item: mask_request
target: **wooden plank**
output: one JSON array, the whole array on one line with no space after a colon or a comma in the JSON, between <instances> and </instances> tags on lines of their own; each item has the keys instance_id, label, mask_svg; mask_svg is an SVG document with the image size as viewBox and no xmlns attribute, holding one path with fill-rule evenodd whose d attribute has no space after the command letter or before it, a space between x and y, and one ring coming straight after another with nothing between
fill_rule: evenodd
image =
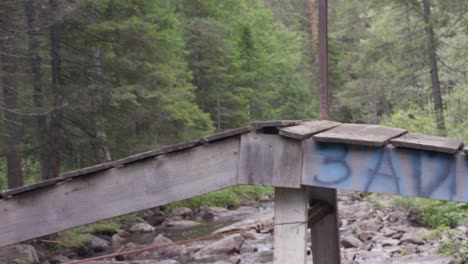
<instances>
[{"instance_id":1,"label":"wooden plank","mask_svg":"<svg viewBox=\"0 0 468 264\"><path fill-rule=\"evenodd\" d=\"M307 248L307 218L308 206L307 193L305 188L298 189L284 188L275 188L275 207L274 250L273 264L280 264L290 263L301 264L306 264Z\"/></svg>"},{"instance_id":2,"label":"wooden plank","mask_svg":"<svg viewBox=\"0 0 468 264\"><path fill-rule=\"evenodd\" d=\"M273 121L257 121L251 122L251 125L252 129L256 130L261 129L267 127L280 127L291 126L296 125L302 122L301 120L275 120Z\"/></svg>"},{"instance_id":3,"label":"wooden plank","mask_svg":"<svg viewBox=\"0 0 468 264\"><path fill-rule=\"evenodd\" d=\"M159 149L155 150L152 150L141 153L140 153L123 158L112 162L113 166L114 167L118 167L135 162L141 160L154 157L158 155L160 155L164 153L163 150Z\"/></svg>"},{"instance_id":4,"label":"wooden plank","mask_svg":"<svg viewBox=\"0 0 468 264\"><path fill-rule=\"evenodd\" d=\"M104 163L96 165L89 167L84 168L72 171L61 174L60 177L65 178L72 178L84 175L92 174L93 173L102 171L114 167L114 164L111 162L107 162L109 163Z\"/></svg>"},{"instance_id":5,"label":"wooden plank","mask_svg":"<svg viewBox=\"0 0 468 264\"><path fill-rule=\"evenodd\" d=\"M460 148L462 144L461 140L454 139L436 136L432 136L413 133L408 133L396 138L395 138L390 141L394 146L408 148L433 151L453 154L457 152Z\"/></svg>"},{"instance_id":6,"label":"wooden plank","mask_svg":"<svg viewBox=\"0 0 468 264\"><path fill-rule=\"evenodd\" d=\"M294 187L298 188L300 185L301 163L302 154L301 145L299 141L294 140L278 136L278 135L249 133L241 136L240 158L239 165L239 184L262 185L280 187Z\"/></svg>"},{"instance_id":7,"label":"wooden plank","mask_svg":"<svg viewBox=\"0 0 468 264\"><path fill-rule=\"evenodd\" d=\"M227 130L222 132L207 136L200 139L200 142L203 143L208 143L210 142L219 140L230 137L235 136L246 133L251 131L251 127L249 125L248 127L244 127L240 128Z\"/></svg>"},{"instance_id":8,"label":"wooden plank","mask_svg":"<svg viewBox=\"0 0 468 264\"><path fill-rule=\"evenodd\" d=\"M320 221L313 223L309 226L311 230L311 243L312 247L313 263L330 264L340 264L340 255L339 232L337 204L336 189L332 189L317 187L307 187L309 201L309 205L312 207L319 202L322 202L332 206L331 212L323 217Z\"/></svg>"},{"instance_id":9,"label":"wooden plank","mask_svg":"<svg viewBox=\"0 0 468 264\"><path fill-rule=\"evenodd\" d=\"M280 129L279 134L283 136L301 140L323 131L339 126L341 123L336 122L332 121L322 120L315 120L311 121L307 121L295 126L286 127Z\"/></svg>"},{"instance_id":10,"label":"wooden plank","mask_svg":"<svg viewBox=\"0 0 468 264\"><path fill-rule=\"evenodd\" d=\"M387 144L391 139L399 136L407 132L407 130L377 125L344 124L343 124L332 129L317 134L312 137L317 141L322 142L342 143L349 144L356 144L370 146L383 146Z\"/></svg>"},{"instance_id":11,"label":"wooden plank","mask_svg":"<svg viewBox=\"0 0 468 264\"><path fill-rule=\"evenodd\" d=\"M468 160L465 154L458 152L455 155L430 151L401 148L396 148L391 145L384 147L376 147L362 146L334 143L324 143L316 142L311 138L303 140L304 148L302 183L303 185L369 192L387 193L405 196L410 196L464 202L468 202Z\"/></svg>"},{"instance_id":12,"label":"wooden plank","mask_svg":"<svg viewBox=\"0 0 468 264\"><path fill-rule=\"evenodd\" d=\"M6 191L2 193L2 197L4 198L8 198L13 196L19 194L38 189L43 188L54 185L57 183L65 180L66 179L62 177L59 177L55 178L46 180L36 183L24 186Z\"/></svg>"},{"instance_id":13,"label":"wooden plank","mask_svg":"<svg viewBox=\"0 0 468 264\"><path fill-rule=\"evenodd\" d=\"M77 177L50 188L36 190L17 195L9 199L0 199L0 247L67 229L76 226L94 222L116 216L162 205L172 202L189 198L194 196L232 186L237 184L237 176L239 145L239 138L231 138L225 140L185 150L155 157L121 167L100 171L89 177Z\"/></svg>"},{"instance_id":14,"label":"wooden plank","mask_svg":"<svg viewBox=\"0 0 468 264\"><path fill-rule=\"evenodd\" d=\"M161 152L165 154L174 152L184 150L195 147L201 144L202 143L198 140L192 140L194 141L185 142L178 144L172 145L162 148Z\"/></svg>"}]
</instances>

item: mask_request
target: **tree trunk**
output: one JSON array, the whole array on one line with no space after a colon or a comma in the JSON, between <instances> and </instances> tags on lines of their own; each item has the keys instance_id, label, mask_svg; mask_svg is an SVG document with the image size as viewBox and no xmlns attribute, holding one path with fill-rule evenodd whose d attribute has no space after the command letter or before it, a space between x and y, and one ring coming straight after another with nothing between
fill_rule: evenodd
<instances>
[{"instance_id":1,"label":"tree trunk","mask_svg":"<svg viewBox=\"0 0 468 264\"><path fill-rule=\"evenodd\" d=\"M317 35L316 12L315 14L315 0L307 0L307 3L309 11L309 18L310 24L311 38L312 44L316 43L318 38Z\"/></svg>"},{"instance_id":2,"label":"tree trunk","mask_svg":"<svg viewBox=\"0 0 468 264\"><path fill-rule=\"evenodd\" d=\"M320 118L325 120L329 119L329 110L328 99L329 95L328 86L328 40L327 17L328 4L327 0L319 0L319 94L319 106Z\"/></svg>"},{"instance_id":3,"label":"tree trunk","mask_svg":"<svg viewBox=\"0 0 468 264\"><path fill-rule=\"evenodd\" d=\"M22 121L19 112L17 84L15 77L17 74L17 67L15 55L16 42L15 39L13 21L9 20L9 15L0 20L0 50L2 51L0 55L1 71L1 83L3 95L3 103L5 108L4 115L4 126L6 131L5 144L5 153L7 161L7 168L8 188L10 189L23 186L23 177L21 164L22 158L21 151L22 131ZM14 6L9 6L7 2L2 8L6 8L10 15L14 10Z\"/></svg>"},{"instance_id":4,"label":"tree trunk","mask_svg":"<svg viewBox=\"0 0 468 264\"><path fill-rule=\"evenodd\" d=\"M423 0L423 13L425 25L425 30L427 38L427 51L428 55L431 78L433 98L434 100L434 107L436 116L437 128L439 130L439 134L445 135L445 125L443 111L443 106L440 88L439 76L438 75L437 55L436 50L435 39L431 20L430 5L430 0Z\"/></svg>"},{"instance_id":5,"label":"tree trunk","mask_svg":"<svg viewBox=\"0 0 468 264\"><path fill-rule=\"evenodd\" d=\"M104 118L102 112L102 107L104 103L106 97L103 88L103 80L101 50L98 48L94 50L93 58L94 62L93 63L96 69L96 74L97 78L96 83L93 87L94 87L92 95L92 106L95 112L94 117L94 125L95 137L92 141L95 149L95 155L98 162L108 162L112 160L109 148L107 144L107 137L106 133L104 129Z\"/></svg>"},{"instance_id":6,"label":"tree trunk","mask_svg":"<svg viewBox=\"0 0 468 264\"><path fill-rule=\"evenodd\" d=\"M26 23L28 46L28 53L31 75L31 80L33 88L33 102L38 111L36 118L37 134L37 141L39 145L40 167L42 179L46 179L49 174L48 165L48 157L47 134L46 116L44 112L44 107L42 75L41 63L39 54L40 44L38 36L38 26L36 23L36 14L34 4L32 0L24 0L23 2L26 19Z\"/></svg>"},{"instance_id":7,"label":"tree trunk","mask_svg":"<svg viewBox=\"0 0 468 264\"><path fill-rule=\"evenodd\" d=\"M49 150L48 161L48 174L44 177L49 178L59 177L60 161L60 146L61 124L63 113L63 105L64 101L63 90L64 83L62 75L61 58L60 49L61 51L61 33L62 21L57 18L50 27L50 51L51 57L52 93L54 97L53 108L50 119L48 139ZM54 0L49 0L49 5L51 17L55 19L59 16L58 3Z\"/></svg>"}]
</instances>

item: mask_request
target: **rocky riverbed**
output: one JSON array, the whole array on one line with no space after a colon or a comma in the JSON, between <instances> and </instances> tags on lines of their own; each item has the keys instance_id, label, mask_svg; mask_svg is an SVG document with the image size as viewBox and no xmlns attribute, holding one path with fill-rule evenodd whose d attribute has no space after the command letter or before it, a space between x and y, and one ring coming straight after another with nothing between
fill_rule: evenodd
<instances>
[{"instance_id":1,"label":"rocky riverbed","mask_svg":"<svg viewBox=\"0 0 468 264\"><path fill-rule=\"evenodd\" d=\"M47 242L36 240L26 244L0 248L0 257L3 263L27 264L34 263L51 264L66 263L72 260L136 249L148 246L167 244L173 241L189 240L204 236L238 230L248 226L260 224L266 225L273 222L273 202L265 199L254 206L242 206L234 211L218 207L208 207L195 212L188 208L177 208L167 215L156 210L145 215L116 233L105 235L88 235L85 245L73 249L51 251L47 249ZM441 254L447 246L468 239L466 223L449 230L430 231L424 228L413 226L406 213L391 209L389 196L382 196L377 204L361 198L356 193L342 192L339 196L340 232L342 263L353 264L401 264L405 263L436 264L456 264L468 256L463 255L466 250L455 248L451 257ZM272 263L273 229L260 227L258 229L185 244L175 245L129 255L86 262L92 264L177 264L182 263L197 264L202 263L231 264L244 263L248 264L261 263Z\"/></svg>"}]
</instances>

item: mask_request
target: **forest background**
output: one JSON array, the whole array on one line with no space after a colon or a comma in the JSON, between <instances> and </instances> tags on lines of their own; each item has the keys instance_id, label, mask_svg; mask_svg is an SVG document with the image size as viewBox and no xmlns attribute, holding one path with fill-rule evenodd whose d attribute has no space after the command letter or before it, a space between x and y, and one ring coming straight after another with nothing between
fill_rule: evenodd
<instances>
[{"instance_id":1,"label":"forest background","mask_svg":"<svg viewBox=\"0 0 468 264\"><path fill-rule=\"evenodd\" d=\"M61 172L121 158L136 153L192 139L226 129L244 126L255 120L318 118L317 87L317 7L313 0L23 0L2 0L0 4L0 123L0 188L6 189L58 176ZM382 124L405 128L410 131L458 138L468 142L468 3L463 0L329 0L330 111L332 119L343 122Z\"/></svg>"}]
</instances>

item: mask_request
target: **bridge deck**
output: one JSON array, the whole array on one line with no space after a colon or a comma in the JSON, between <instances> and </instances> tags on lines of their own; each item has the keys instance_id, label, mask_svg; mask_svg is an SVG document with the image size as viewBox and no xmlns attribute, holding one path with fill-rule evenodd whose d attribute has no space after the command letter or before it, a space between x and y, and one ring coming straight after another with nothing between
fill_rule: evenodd
<instances>
[{"instance_id":1,"label":"bridge deck","mask_svg":"<svg viewBox=\"0 0 468 264\"><path fill-rule=\"evenodd\" d=\"M192 197L201 194L241 184L296 188L306 185L340 189L388 193L400 195L468 202L468 149L458 140L407 133L407 130L371 125L340 124L336 122L304 120L300 121L274 121L253 123L250 127L231 130L188 142L131 156L124 159L66 173L60 177L0 193L0 246L7 245L108 218L145 209Z\"/></svg>"}]
</instances>

